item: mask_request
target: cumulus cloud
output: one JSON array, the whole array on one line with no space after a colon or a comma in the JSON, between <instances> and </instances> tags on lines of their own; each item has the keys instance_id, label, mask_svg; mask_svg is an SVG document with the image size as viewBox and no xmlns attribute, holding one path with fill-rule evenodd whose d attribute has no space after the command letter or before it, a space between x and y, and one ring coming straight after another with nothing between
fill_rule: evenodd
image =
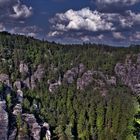
<instances>
[{"instance_id":1,"label":"cumulus cloud","mask_svg":"<svg viewBox=\"0 0 140 140\"><path fill-rule=\"evenodd\" d=\"M115 29L113 25L113 23L108 20L110 16L110 20L113 15L112 14L108 14L108 18L105 18L106 15L95 10L96 11L93 11L88 8L84 8L78 11L75 11L71 9L67 11L64 13L57 13L55 17L50 20L50 21L53 25L53 28L59 31L63 31L63 32L71 30L85 30L94 32L98 31L113 30Z\"/></svg>"},{"instance_id":2,"label":"cumulus cloud","mask_svg":"<svg viewBox=\"0 0 140 140\"><path fill-rule=\"evenodd\" d=\"M49 36L56 36L63 33L70 31L79 31L98 32L104 32L108 31L112 32L118 32L117 30L130 28L130 29L135 26L138 25L140 26L140 13L135 13L130 10L127 10L124 14L114 13L102 13L95 10L96 11L93 11L88 8L83 8L83 9L76 11L75 11L71 9L67 11L64 13L57 13L54 18L53 17L50 21L52 25L52 30L49 34ZM119 35L119 33L116 34Z\"/></svg>"},{"instance_id":3,"label":"cumulus cloud","mask_svg":"<svg viewBox=\"0 0 140 140\"><path fill-rule=\"evenodd\" d=\"M51 26L50 28L50 32L48 33L48 37L54 39L59 40L64 38L67 40L73 39L75 41L76 37L78 41L85 42L90 42L88 41L95 42L100 42L104 43L105 39L106 41L105 43L109 41L112 42L121 42L121 44L125 44L127 39L128 44L130 41L134 40L138 40L140 34L137 32L136 34L136 30L138 31L140 28L140 14L139 12L135 12L131 10L126 10L122 13L110 12L103 12L95 10L92 10L88 8L84 8L80 10L73 10L71 9L63 13L57 13L54 17L50 19ZM130 40L129 35L132 31L135 35L135 37L133 34Z\"/></svg>"}]
</instances>

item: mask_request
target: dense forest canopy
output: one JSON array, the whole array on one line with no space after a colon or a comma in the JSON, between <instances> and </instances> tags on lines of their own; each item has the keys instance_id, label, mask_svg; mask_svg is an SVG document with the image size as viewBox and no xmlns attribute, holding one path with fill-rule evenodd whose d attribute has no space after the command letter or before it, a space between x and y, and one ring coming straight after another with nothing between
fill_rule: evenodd
<instances>
[{"instance_id":1,"label":"dense forest canopy","mask_svg":"<svg viewBox=\"0 0 140 140\"><path fill-rule=\"evenodd\" d=\"M121 140L136 140L140 139L140 110L139 105L140 103L139 94L136 94L118 78L114 70L117 63L125 63L127 56L131 59L132 63L136 63L137 56L140 52L140 45L133 45L129 47L113 47L105 45L89 44L79 44L63 45L52 42L36 40L34 38L17 35L12 35L6 32L2 32L0 35L0 74L8 74L10 82L12 86L12 90L9 95L5 93L5 84L1 82L0 87L1 100L6 100L7 110L9 117L12 121L12 112L15 105L16 91L16 87L13 86L15 81L21 81L24 83L28 77L30 82L31 75L36 72L40 64L43 68L43 77L38 83L35 79L35 88L31 88L24 86L20 87L23 92L22 113L30 113L35 115L38 123L48 122L50 126L51 136L52 139L67 140ZM28 128L22 121L22 115L18 114L16 118L17 136L21 133L28 134ZM68 70L79 67L80 63L84 68L83 72L78 72L74 77L72 82L68 82L67 76ZM28 73L22 73L18 70L21 63L27 65L28 69ZM109 80L112 76L117 79L115 84L108 85L106 78ZM89 77L82 88L81 85L77 89L77 81L84 80ZM56 88L50 89L50 85L55 83L59 79L61 80L61 84L55 84ZM41 135L41 139L45 139L43 132ZM91 72L92 72L91 76L86 76ZM10 123L9 128L13 127ZM20 131L22 127L24 130Z\"/></svg>"}]
</instances>

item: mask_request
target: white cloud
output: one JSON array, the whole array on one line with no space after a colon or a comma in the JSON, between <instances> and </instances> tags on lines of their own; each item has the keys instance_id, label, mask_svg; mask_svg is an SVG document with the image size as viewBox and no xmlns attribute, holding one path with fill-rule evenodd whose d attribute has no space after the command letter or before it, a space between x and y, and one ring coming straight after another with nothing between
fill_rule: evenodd
<instances>
[{"instance_id":1,"label":"white cloud","mask_svg":"<svg viewBox=\"0 0 140 140\"><path fill-rule=\"evenodd\" d=\"M125 39L125 38L122 34L121 32L114 32L112 33L114 38L117 39Z\"/></svg>"},{"instance_id":2,"label":"white cloud","mask_svg":"<svg viewBox=\"0 0 140 140\"><path fill-rule=\"evenodd\" d=\"M53 27L58 30L64 31L73 30L84 30L96 32L97 31L114 30L113 23L109 21L107 20L109 19L104 18L105 14L103 13L101 13L95 10L96 11L93 11L88 8L84 8L78 11L75 11L71 9L67 11L64 13L57 13L55 18L50 21L54 23ZM107 15L110 16L111 16L111 14Z\"/></svg>"},{"instance_id":3,"label":"white cloud","mask_svg":"<svg viewBox=\"0 0 140 140\"><path fill-rule=\"evenodd\" d=\"M137 24L140 24L140 13L135 13L130 10L128 10L125 12L125 16L121 16L120 14L119 19L119 20L122 27L131 27Z\"/></svg>"},{"instance_id":4,"label":"white cloud","mask_svg":"<svg viewBox=\"0 0 140 140\"><path fill-rule=\"evenodd\" d=\"M31 16L32 14L32 7L28 7L25 5L23 5L19 3L13 6L13 8L14 14L9 15L14 18L27 18Z\"/></svg>"},{"instance_id":5,"label":"white cloud","mask_svg":"<svg viewBox=\"0 0 140 140\"><path fill-rule=\"evenodd\" d=\"M35 26L18 27L16 27L10 30L11 33L17 34L30 36L34 37L38 37L36 36L38 35L41 30L42 32L42 29L34 25Z\"/></svg>"},{"instance_id":6,"label":"white cloud","mask_svg":"<svg viewBox=\"0 0 140 140\"><path fill-rule=\"evenodd\" d=\"M88 8L83 8L83 9L76 11L75 11L71 9L67 11L64 13L57 13L54 18L53 17L50 21L52 26L52 29L49 35L56 36L66 32L74 32L72 31L81 32L85 32L85 31L93 33L96 32L106 32L104 31L113 32L114 39L115 38L123 39L123 35L122 37L118 30L122 30L128 28L131 30L135 25L140 25L140 13L135 13L130 10L125 11L123 14L115 13L102 13L95 10L96 11L93 11Z\"/></svg>"},{"instance_id":7,"label":"white cloud","mask_svg":"<svg viewBox=\"0 0 140 140\"><path fill-rule=\"evenodd\" d=\"M5 19L10 18L12 20L11 18L16 19L22 19L30 17L33 13L33 9L30 5L29 7L21 2L23 1L21 0L0 0L0 17L2 17L3 21L5 17Z\"/></svg>"},{"instance_id":8,"label":"white cloud","mask_svg":"<svg viewBox=\"0 0 140 140\"><path fill-rule=\"evenodd\" d=\"M139 2L140 2L140 0L97 0L98 5L99 4L109 5L112 4L110 5L115 4L117 5L118 3L120 5L121 4L125 6L128 6L133 5Z\"/></svg>"}]
</instances>

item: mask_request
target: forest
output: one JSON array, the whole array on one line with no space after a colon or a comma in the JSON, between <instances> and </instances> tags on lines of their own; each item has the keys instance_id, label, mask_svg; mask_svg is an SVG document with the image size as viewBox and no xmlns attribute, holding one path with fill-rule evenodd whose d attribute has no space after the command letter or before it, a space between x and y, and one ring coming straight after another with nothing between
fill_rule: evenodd
<instances>
[{"instance_id":1,"label":"forest","mask_svg":"<svg viewBox=\"0 0 140 140\"><path fill-rule=\"evenodd\" d=\"M48 122L50 126L51 136L52 140L140 140L140 94L136 94L131 90L129 86L125 85L122 81L116 74L114 70L117 63L125 63L127 55L129 55L133 63L136 63L137 56L140 52L140 45L132 45L128 47L116 47L99 44L58 44L59 43L38 40L31 37L27 37L19 35L12 35L6 32L2 32L0 35L0 74L8 74L10 82L12 86L12 92L9 94L5 94L3 98L6 100L7 109L9 120L9 127L12 127L11 116L15 104L16 88L13 83L18 80L23 81L30 77L36 70L38 65L42 65L44 69L44 75L39 82L35 80L36 88L31 88L24 86L20 87L23 92L22 113L34 114L35 117L38 123ZM98 73L92 75L92 81L81 90L77 88L77 79L81 78L84 73L89 70ZM81 64L85 67L85 71L77 74L72 80L74 81L69 83L66 77L66 72L78 66ZM20 131L25 134L29 133L28 128L22 121L22 115L18 114L16 119L17 135ZM21 62L28 66L28 73L21 74L18 69ZM107 82L103 77L116 77L116 84L112 85L107 84ZM49 82L54 83L60 78L61 80L61 84L52 89L54 91L49 90ZM6 86L0 81L0 97L1 97ZM45 137L42 133L40 139L45 140ZM4 99L0 98L1 102ZM21 127L24 129L21 131Z\"/></svg>"}]
</instances>

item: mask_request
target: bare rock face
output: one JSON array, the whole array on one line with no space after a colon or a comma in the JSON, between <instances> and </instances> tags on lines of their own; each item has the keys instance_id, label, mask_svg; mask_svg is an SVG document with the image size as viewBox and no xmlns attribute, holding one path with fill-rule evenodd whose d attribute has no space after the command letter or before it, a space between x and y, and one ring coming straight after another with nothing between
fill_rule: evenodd
<instances>
[{"instance_id":1,"label":"bare rock face","mask_svg":"<svg viewBox=\"0 0 140 140\"><path fill-rule=\"evenodd\" d=\"M14 87L19 90L21 90L22 86L22 82L20 81L15 81L14 83Z\"/></svg>"},{"instance_id":2,"label":"bare rock face","mask_svg":"<svg viewBox=\"0 0 140 140\"><path fill-rule=\"evenodd\" d=\"M41 129L40 125L36 122L36 119L34 115L32 114L22 114L22 116L25 122L29 125L30 135L31 136L33 140L40 140L40 135Z\"/></svg>"},{"instance_id":3,"label":"bare rock face","mask_svg":"<svg viewBox=\"0 0 140 140\"><path fill-rule=\"evenodd\" d=\"M0 74L0 82L1 82L10 87L9 76L6 74Z\"/></svg>"},{"instance_id":4,"label":"bare rock face","mask_svg":"<svg viewBox=\"0 0 140 140\"><path fill-rule=\"evenodd\" d=\"M6 102L4 101L0 101L0 140L7 140L8 130L8 114L5 110L6 106Z\"/></svg>"},{"instance_id":5,"label":"bare rock face","mask_svg":"<svg viewBox=\"0 0 140 140\"><path fill-rule=\"evenodd\" d=\"M17 139L20 140L30 140L29 136L22 131L24 131L23 128L20 128L19 132L18 133Z\"/></svg>"},{"instance_id":6,"label":"bare rock face","mask_svg":"<svg viewBox=\"0 0 140 140\"><path fill-rule=\"evenodd\" d=\"M132 91L137 94L140 94L140 62L139 64L140 60L140 53L137 57L137 61L136 61L137 63L135 64L130 61L132 60L128 61L127 59L126 63L117 63L115 67L115 71L116 75L120 78L123 84L126 85L131 88Z\"/></svg>"},{"instance_id":7,"label":"bare rock face","mask_svg":"<svg viewBox=\"0 0 140 140\"><path fill-rule=\"evenodd\" d=\"M38 65L37 69L34 74L34 79L36 79L40 82L44 76L45 72L44 68L41 64L39 65Z\"/></svg>"},{"instance_id":8,"label":"bare rock face","mask_svg":"<svg viewBox=\"0 0 140 140\"><path fill-rule=\"evenodd\" d=\"M55 92L62 83L61 82L61 77L59 77L59 80L53 83L51 83L48 79L49 88L50 93L51 92Z\"/></svg>"},{"instance_id":9,"label":"bare rock face","mask_svg":"<svg viewBox=\"0 0 140 140\"><path fill-rule=\"evenodd\" d=\"M12 132L10 134L8 140L15 140L16 138L17 132L17 128L14 128Z\"/></svg>"},{"instance_id":10,"label":"bare rock face","mask_svg":"<svg viewBox=\"0 0 140 140\"><path fill-rule=\"evenodd\" d=\"M25 63L21 62L19 66L19 72L22 74L28 73L29 69L27 65Z\"/></svg>"},{"instance_id":11,"label":"bare rock face","mask_svg":"<svg viewBox=\"0 0 140 140\"><path fill-rule=\"evenodd\" d=\"M80 75L84 73L86 69L85 65L82 63L80 63L78 67L79 71L79 73Z\"/></svg>"},{"instance_id":12,"label":"bare rock face","mask_svg":"<svg viewBox=\"0 0 140 140\"><path fill-rule=\"evenodd\" d=\"M36 86L36 80L33 74L31 77L31 89L34 89Z\"/></svg>"},{"instance_id":13,"label":"bare rock face","mask_svg":"<svg viewBox=\"0 0 140 140\"><path fill-rule=\"evenodd\" d=\"M30 79L28 77L27 79L23 81L24 86L30 89Z\"/></svg>"},{"instance_id":14,"label":"bare rock face","mask_svg":"<svg viewBox=\"0 0 140 140\"><path fill-rule=\"evenodd\" d=\"M93 79L93 75L92 71L89 70L83 74L81 78L78 78L77 83L77 89L82 90L84 90L91 82L92 84Z\"/></svg>"},{"instance_id":15,"label":"bare rock face","mask_svg":"<svg viewBox=\"0 0 140 140\"><path fill-rule=\"evenodd\" d=\"M21 104L17 104L13 109L13 114L16 116L22 113L22 108Z\"/></svg>"},{"instance_id":16,"label":"bare rock face","mask_svg":"<svg viewBox=\"0 0 140 140\"><path fill-rule=\"evenodd\" d=\"M44 123L43 126L45 128L46 132L45 136L46 138L46 140L51 140L51 133L49 129L49 124L48 123Z\"/></svg>"},{"instance_id":17,"label":"bare rock face","mask_svg":"<svg viewBox=\"0 0 140 140\"><path fill-rule=\"evenodd\" d=\"M107 84L109 85L116 86L116 77L115 76L111 76L111 78L106 80Z\"/></svg>"},{"instance_id":18,"label":"bare rock face","mask_svg":"<svg viewBox=\"0 0 140 140\"><path fill-rule=\"evenodd\" d=\"M21 90L17 90L17 98L18 102L22 103L23 101L23 92Z\"/></svg>"},{"instance_id":19,"label":"bare rock face","mask_svg":"<svg viewBox=\"0 0 140 140\"><path fill-rule=\"evenodd\" d=\"M64 75L64 79L68 84L72 84L77 76L78 74L78 69L79 68L76 67L72 68L72 69L67 71Z\"/></svg>"}]
</instances>

